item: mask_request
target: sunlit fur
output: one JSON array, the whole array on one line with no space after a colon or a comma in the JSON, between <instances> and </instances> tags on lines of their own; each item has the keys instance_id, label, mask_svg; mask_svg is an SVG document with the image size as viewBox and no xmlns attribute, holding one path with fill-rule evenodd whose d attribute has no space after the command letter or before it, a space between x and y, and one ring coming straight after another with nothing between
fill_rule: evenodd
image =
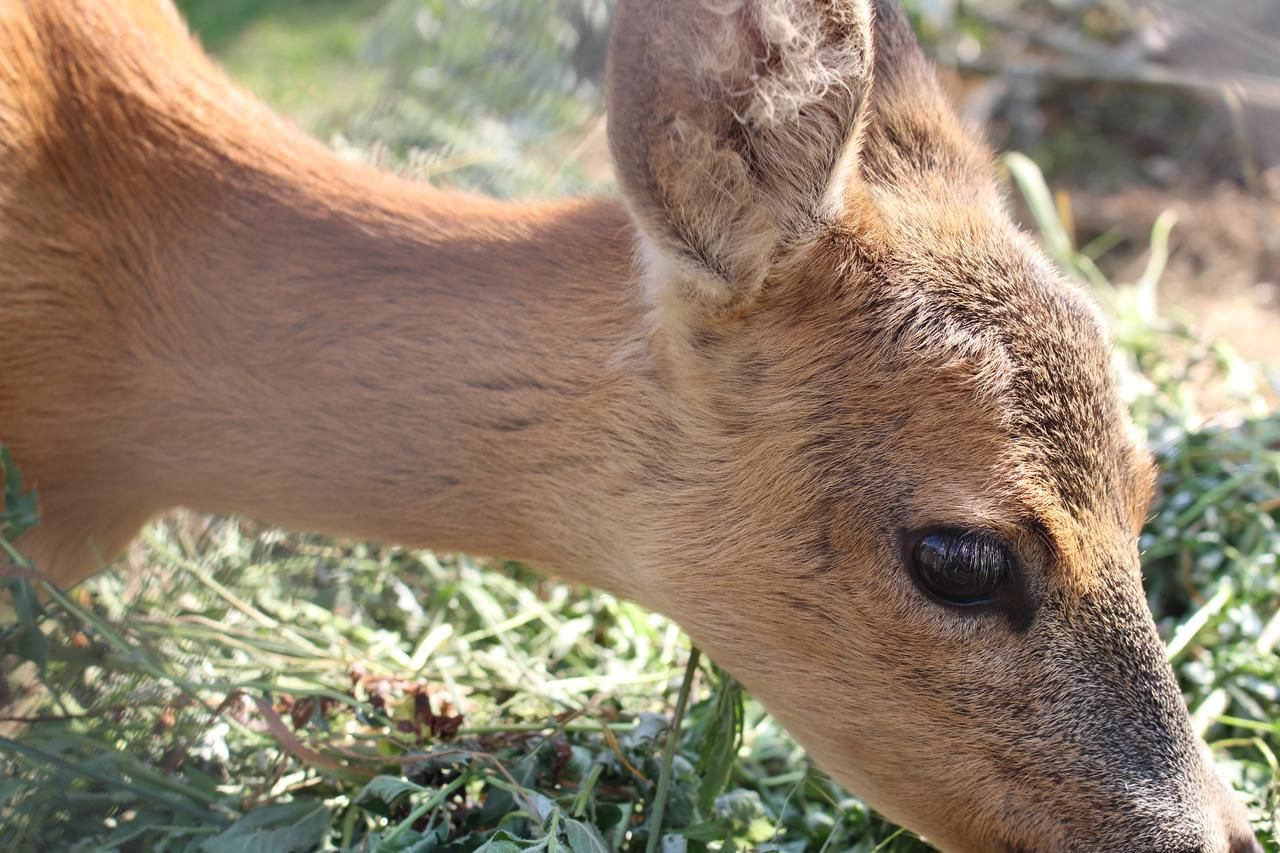
<instances>
[{"instance_id":1,"label":"sunlit fur","mask_svg":"<svg viewBox=\"0 0 1280 853\"><path fill-rule=\"evenodd\" d=\"M823 767L875 806L949 851L1242 852L1258 849L1192 730L1142 595L1135 544L1152 477L1113 388L1105 327L1085 295L1062 283L1005 214L987 154L950 114L904 20L888 5L847 0L625 0L618 12L608 79L610 137L624 200L517 206L432 189L338 160L240 92L207 61L164 0L7 0L0 7L0 435L41 495L43 523L19 542L57 582L76 583L123 549L145 520L174 505L244 514L299 529L518 558L665 611L766 703ZM903 537L933 525L985 531L1011 543L1021 595L1019 613L954 611L929 600L903 565Z\"/></svg>"}]
</instances>

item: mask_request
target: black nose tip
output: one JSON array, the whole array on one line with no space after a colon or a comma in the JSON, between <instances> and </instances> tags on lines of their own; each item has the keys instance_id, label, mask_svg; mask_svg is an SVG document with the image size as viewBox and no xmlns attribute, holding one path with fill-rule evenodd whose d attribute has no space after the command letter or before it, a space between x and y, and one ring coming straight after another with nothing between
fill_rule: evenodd
<instances>
[{"instance_id":1,"label":"black nose tip","mask_svg":"<svg viewBox=\"0 0 1280 853\"><path fill-rule=\"evenodd\" d=\"M1229 853L1264 853L1264 849L1258 841L1251 836L1246 837L1239 837L1233 840L1229 849Z\"/></svg>"}]
</instances>

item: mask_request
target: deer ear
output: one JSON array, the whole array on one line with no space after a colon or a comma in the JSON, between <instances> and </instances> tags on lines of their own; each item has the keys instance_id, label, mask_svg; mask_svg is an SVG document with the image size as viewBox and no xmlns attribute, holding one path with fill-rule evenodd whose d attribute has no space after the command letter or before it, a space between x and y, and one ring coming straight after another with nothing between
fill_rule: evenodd
<instances>
[{"instance_id":1,"label":"deer ear","mask_svg":"<svg viewBox=\"0 0 1280 853\"><path fill-rule=\"evenodd\" d=\"M814 233L838 214L844 182L854 173L860 119L872 80L871 0L623 0L615 18L607 77L610 145L617 176L632 214L662 265L663 278L677 280L687 296L718 312L742 305L758 290L778 249Z\"/></svg>"}]
</instances>

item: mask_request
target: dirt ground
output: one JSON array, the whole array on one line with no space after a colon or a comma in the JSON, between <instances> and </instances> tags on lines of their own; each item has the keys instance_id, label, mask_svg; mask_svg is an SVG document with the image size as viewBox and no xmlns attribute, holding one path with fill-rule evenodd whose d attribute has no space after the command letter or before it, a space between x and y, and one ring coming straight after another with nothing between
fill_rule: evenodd
<instances>
[{"instance_id":1,"label":"dirt ground","mask_svg":"<svg viewBox=\"0 0 1280 853\"><path fill-rule=\"evenodd\" d=\"M1146 244L1156 217L1171 208L1179 217L1172 236L1169 265L1160 287L1162 310L1189 320L1206 333L1226 340L1247 358L1280 368L1280 168L1266 176L1270 185L1257 194L1225 182L1197 196L1177 196L1165 191L1134 189L1111 195L1072 194L1071 200L1077 234L1082 243L1106 231L1116 232L1125 239L1112 254L1102 259L1102 265L1115 280L1122 282L1136 278L1146 261Z\"/></svg>"}]
</instances>

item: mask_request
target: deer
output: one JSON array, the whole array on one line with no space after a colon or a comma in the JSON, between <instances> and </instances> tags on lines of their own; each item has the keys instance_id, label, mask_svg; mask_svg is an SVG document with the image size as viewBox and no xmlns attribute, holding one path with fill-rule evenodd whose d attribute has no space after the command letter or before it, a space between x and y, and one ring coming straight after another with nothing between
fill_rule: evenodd
<instances>
[{"instance_id":1,"label":"deer","mask_svg":"<svg viewBox=\"0 0 1280 853\"><path fill-rule=\"evenodd\" d=\"M1153 463L1115 390L1106 321L1085 292L1061 278L1008 214L991 153L954 114L904 15L888 0L622 0L615 13L605 80L609 145L621 197L518 204L444 190L340 159L242 91L204 53L168 0L7 0L0 10L0 440L40 495L42 522L16 543L55 584L75 585L120 553L148 520L173 507L244 515L290 529L513 559L635 601L674 619L703 651L745 685L835 779L887 817L955 853L1246 853L1263 849L1192 726L1142 591L1137 536L1153 493Z\"/></svg>"}]
</instances>

